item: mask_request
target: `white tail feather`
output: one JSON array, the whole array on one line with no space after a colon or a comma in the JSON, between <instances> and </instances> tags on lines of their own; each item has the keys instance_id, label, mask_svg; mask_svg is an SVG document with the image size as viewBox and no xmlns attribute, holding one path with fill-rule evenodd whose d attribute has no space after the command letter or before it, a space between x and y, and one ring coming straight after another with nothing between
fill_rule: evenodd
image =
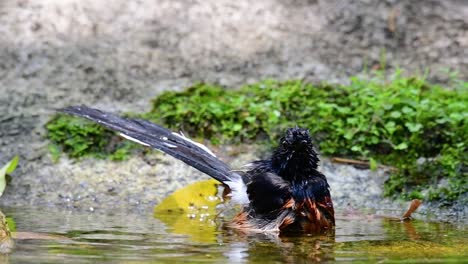
<instances>
[{"instance_id":1,"label":"white tail feather","mask_svg":"<svg viewBox=\"0 0 468 264\"><path fill-rule=\"evenodd\" d=\"M196 145L214 157L216 157L216 156L209 148L202 144L198 142L196 142L187 137L181 133L181 134L173 132L172 133L172 134L179 137Z\"/></svg>"},{"instance_id":2,"label":"white tail feather","mask_svg":"<svg viewBox=\"0 0 468 264\"><path fill-rule=\"evenodd\" d=\"M129 136L122 133L119 133L119 135L127 139L142 145L146 146L150 146L150 145L139 140Z\"/></svg>"}]
</instances>

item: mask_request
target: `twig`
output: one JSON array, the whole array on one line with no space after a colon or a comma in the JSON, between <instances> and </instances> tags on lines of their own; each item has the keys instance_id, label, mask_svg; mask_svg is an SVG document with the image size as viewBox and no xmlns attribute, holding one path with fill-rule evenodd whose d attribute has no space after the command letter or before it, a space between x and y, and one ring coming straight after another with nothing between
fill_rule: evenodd
<instances>
[{"instance_id":1,"label":"twig","mask_svg":"<svg viewBox=\"0 0 468 264\"><path fill-rule=\"evenodd\" d=\"M343 158L336 157L332 157L331 160L333 162L346 164L361 165L369 166L370 168L370 162L368 161L358 160Z\"/></svg>"},{"instance_id":2,"label":"twig","mask_svg":"<svg viewBox=\"0 0 468 264\"><path fill-rule=\"evenodd\" d=\"M336 157L332 157L331 160L332 162L346 164L354 165L365 166L366 168L370 168L370 162L368 161L361 160L357 160L345 158ZM391 171L398 171L398 169L394 167L381 165L378 165L378 168L387 169Z\"/></svg>"}]
</instances>

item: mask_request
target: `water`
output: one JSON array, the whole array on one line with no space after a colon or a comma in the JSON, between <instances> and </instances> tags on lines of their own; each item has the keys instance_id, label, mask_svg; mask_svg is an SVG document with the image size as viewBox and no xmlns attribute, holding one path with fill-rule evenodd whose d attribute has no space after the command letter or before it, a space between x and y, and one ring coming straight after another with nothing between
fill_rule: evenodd
<instances>
[{"instance_id":1,"label":"water","mask_svg":"<svg viewBox=\"0 0 468 264\"><path fill-rule=\"evenodd\" d=\"M398 263L419 262L441 263L468 262L468 235L466 225L428 222L418 220L403 223L395 220L372 217L346 217L338 215L335 234L326 236L312 236L308 235L280 238L270 235L261 234L251 235L240 234L223 227L224 220L206 217L202 220L170 215L159 215L155 218L152 214L129 214L125 212L104 213L99 211L85 213L39 210L31 208L3 208L3 213L14 220L19 238L15 240L17 246L10 254L1 256L0 263L171 263L184 262L207 263L298 263L319 262Z\"/></svg>"}]
</instances>

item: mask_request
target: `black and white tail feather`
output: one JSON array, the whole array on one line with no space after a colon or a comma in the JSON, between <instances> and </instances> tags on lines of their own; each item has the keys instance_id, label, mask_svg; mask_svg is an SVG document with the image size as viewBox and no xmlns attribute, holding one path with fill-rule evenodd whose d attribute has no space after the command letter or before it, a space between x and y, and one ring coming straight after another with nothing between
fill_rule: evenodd
<instances>
[{"instance_id":1,"label":"black and white tail feather","mask_svg":"<svg viewBox=\"0 0 468 264\"><path fill-rule=\"evenodd\" d=\"M61 112L86 118L118 132L125 138L145 146L151 147L164 152L176 158L208 175L229 187L231 191L230 195L233 202L245 205L249 203L246 186L241 175L235 172L225 163L217 158L212 151L202 144L191 140L182 134L175 133L167 129L145 120L139 119L124 118L119 116L96 109L90 108L86 106L72 106L60 110Z\"/></svg>"}]
</instances>

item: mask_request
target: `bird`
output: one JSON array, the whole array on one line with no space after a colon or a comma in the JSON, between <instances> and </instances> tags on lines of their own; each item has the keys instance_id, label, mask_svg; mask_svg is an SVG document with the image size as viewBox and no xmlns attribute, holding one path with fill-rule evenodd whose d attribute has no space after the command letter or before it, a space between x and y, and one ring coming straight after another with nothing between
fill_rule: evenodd
<instances>
[{"instance_id":1,"label":"bird","mask_svg":"<svg viewBox=\"0 0 468 264\"><path fill-rule=\"evenodd\" d=\"M241 210L232 220L229 225L233 229L245 232L274 233L284 234L299 233L312 234L333 232L335 225L335 220L333 204L330 193L330 188L325 175L318 170L319 157L308 129L297 127L288 128L280 139L278 145L268 158L251 162L244 171L234 170L221 160L206 146L187 137L181 133L173 132L166 128L143 119L127 118L111 113L82 105L66 107L58 111L68 114L88 119L117 132L123 137L136 143L162 151L210 176L224 185L232 202L240 205Z\"/></svg>"}]
</instances>

